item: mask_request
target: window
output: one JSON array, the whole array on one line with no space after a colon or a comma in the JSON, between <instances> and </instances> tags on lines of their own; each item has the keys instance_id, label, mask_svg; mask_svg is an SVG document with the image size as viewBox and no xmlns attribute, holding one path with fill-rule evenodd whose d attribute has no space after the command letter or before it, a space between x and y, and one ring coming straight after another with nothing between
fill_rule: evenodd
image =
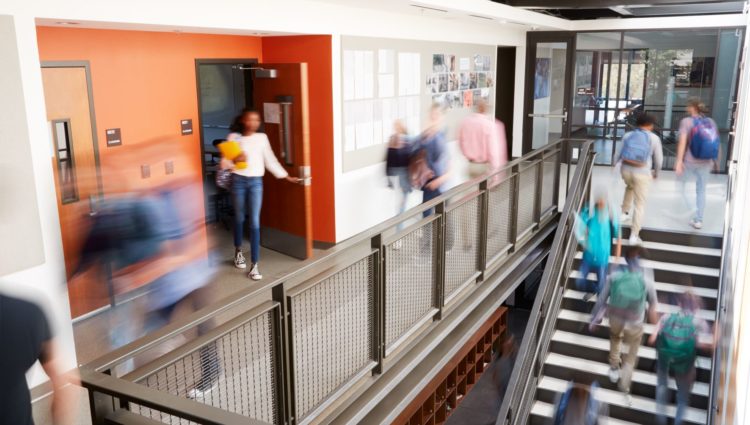
<instances>
[{"instance_id":1,"label":"window","mask_svg":"<svg viewBox=\"0 0 750 425\"><path fill-rule=\"evenodd\" d=\"M58 177L58 185L60 192L61 203L64 204L79 201L72 146L70 122L67 118L63 120L56 120L52 122L52 127L55 155L57 163Z\"/></svg>"}]
</instances>

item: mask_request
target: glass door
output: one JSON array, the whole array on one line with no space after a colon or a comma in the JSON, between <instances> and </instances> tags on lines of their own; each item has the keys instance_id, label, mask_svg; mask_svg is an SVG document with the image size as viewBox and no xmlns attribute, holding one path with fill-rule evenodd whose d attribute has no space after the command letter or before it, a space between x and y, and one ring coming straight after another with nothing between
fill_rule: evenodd
<instances>
[{"instance_id":1,"label":"glass door","mask_svg":"<svg viewBox=\"0 0 750 425\"><path fill-rule=\"evenodd\" d=\"M569 136L568 109L570 90L570 78L573 43L573 35L568 33L529 33L527 41L527 61L524 124L523 154Z\"/></svg>"}]
</instances>

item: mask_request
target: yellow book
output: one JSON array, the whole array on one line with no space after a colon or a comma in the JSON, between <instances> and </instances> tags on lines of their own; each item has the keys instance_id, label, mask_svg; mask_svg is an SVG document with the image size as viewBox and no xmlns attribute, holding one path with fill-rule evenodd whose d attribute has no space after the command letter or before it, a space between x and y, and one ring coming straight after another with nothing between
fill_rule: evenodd
<instances>
[{"instance_id":1,"label":"yellow book","mask_svg":"<svg viewBox=\"0 0 750 425\"><path fill-rule=\"evenodd\" d=\"M234 141L226 141L221 143L217 146L223 158L233 160L243 152L238 142ZM236 162L235 165L237 169L243 169L247 167L247 162Z\"/></svg>"}]
</instances>

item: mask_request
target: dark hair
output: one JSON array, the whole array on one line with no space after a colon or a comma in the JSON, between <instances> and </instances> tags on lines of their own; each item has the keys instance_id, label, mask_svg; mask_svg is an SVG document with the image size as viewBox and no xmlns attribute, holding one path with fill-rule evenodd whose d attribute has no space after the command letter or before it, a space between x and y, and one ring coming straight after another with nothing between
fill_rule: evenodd
<instances>
[{"instance_id":1,"label":"dark hair","mask_svg":"<svg viewBox=\"0 0 750 425\"><path fill-rule=\"evenodd\" d=\"M636 126L640 127L644 127L653 125L655 124L655 120L653 116L648 114L642 113L644 114L639 114L636 118Z\"/></svg>"},{"instance_id":2,"label":"dark hair","mask_svg":"<svg viewBox=\"0 0 750 425\"><path fill-rule=\"evenodd\" d=\"M687 102L687 106L690 107L694 108L699 114L704 115L708 113L709 112L707 107L703 101L700 98L696 97L691 97Z\"/></svg>"},{"instance_id":3,"label":"dark hair","mask_svg":"<svg viewBox=\"0 0 750 425\"><path fill-rule=\"evenodd\" d=\"M630 267L636 267L638 264L638 260L647 256L647 250L640 245L631 245L627 250L625 254L625 258L627 263Z\"/></svg>"},{"instance_id":4,"label":"dark hair","mask_svg":"<svg viewBox=\"0 0 750 425\"><path fill-rule=\"evenodd\" d=\"M243 120L244 116L248 114L255 114L260 115L259 111L251 108L244 108L239 115L234 118L230 126L230 132L234 133L238 133L242 134L245 130Z\"/></svg>"}]
</instances>

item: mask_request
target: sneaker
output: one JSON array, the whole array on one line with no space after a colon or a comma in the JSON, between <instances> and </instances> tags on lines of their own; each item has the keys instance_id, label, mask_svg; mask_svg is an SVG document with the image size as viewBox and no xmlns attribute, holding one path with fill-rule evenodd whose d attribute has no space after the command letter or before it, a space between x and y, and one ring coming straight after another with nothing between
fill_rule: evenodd
<instances>
[{"instance_id":1,"label":"sneaker","mask_svg":"<svg viewBox=\"0 0 750 425\"><path fill-rule=\"evenodd\" d=\"M258 263L254 263L251 268L250 273L249 271L248 277L253 280L257 281L262 279L262 275L259 270Z\"/></svg>"},{"instance_id":2,"label":"sneaker","mask_svg":"<svg viewBox=\"0 0 750 425\"><path fill-rule=\"evenodd\" d=\"M690 225L694 228L697 229L701 229L703 226L702 221L698 221L697 219L693 219L690 221Z\"/></svg>"},{"instance_id":3,"label":"sneaker","mask_svg":"<svg viewBox=\"0 0 750 425\"><path fill-rule=\"evenodd\" d=\"M245 269L246 267L246 261L242 252L240 251L236 251L234 258L234 263L235 267L241 269Z\"/></svg>"},{"instance_id":4,"label":"sneaker","mask_svg":"<svg viewBox=\"0 0 750 425\"><path fill-rule=\"evenodd\" d=\"M625 402L628 407L632 407L633 403L633 400L631 394L628 392L627 391L624 395Z\"/></svg>"},{"instance_id":5,"label":"sneaker","mask_svg":"<svg viewBox=\"0 0 750 425\"><path fill-rule=\"evenodd\" d=\"M585 293L582 299L585 302L589 302L595 295L594 293Z\"/></svg>"},{"instance_id":6,"label":"sneaker","mask_svg":"<svg viewBox=\"0 0 750 425\"><path fill-rule=\"evenodd\" d=\"M621 216L621 223L624 224L630 224L632 221L632 215L628 212L623 212Z\"/></svg>"},{"instance_id":7,"label":"sneaker","mask_svg":"<svg viewBox=\"0 0 750 425\"><path fill-rule=\"evenodd\" d=\"M628 241L630 246L639 246L643 244L643 242L639 236L637 235L631 235Z\"/></svg>"},{"instance_id":8,"label":"sneaker","mask_svg":"<svg viewBox=\"0 0 750 425\"><path fill-rule=\"evenodd\" d=\"M619 381L620 377L620 372L619 368L613 368L611 367L608 372L608 376L610 380L612 383L616 383Z\"/></svg>"}]
</instances>

